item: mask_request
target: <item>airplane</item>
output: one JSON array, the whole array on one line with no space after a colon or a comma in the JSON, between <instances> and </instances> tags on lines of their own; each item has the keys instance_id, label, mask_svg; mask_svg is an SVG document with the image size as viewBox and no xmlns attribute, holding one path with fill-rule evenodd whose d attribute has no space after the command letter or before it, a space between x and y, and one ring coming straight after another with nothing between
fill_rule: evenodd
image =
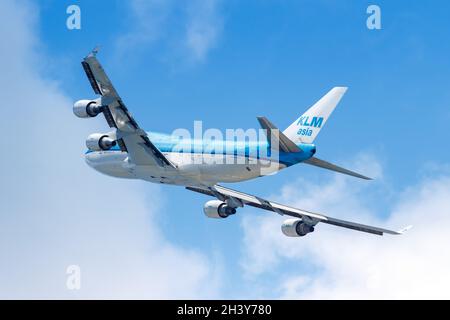
<instances>
[{"instance_id":1,"label":"airplane","mask_svg":"<svg viewBox=\"0 0 450 320\"><path fill-rule=\"evenodd\" d=\"M223 219L235 214L240 207L249 206L273 212L282 216L290 217L281 224L281 232L288 237L302 237L314 231L318 222L377 235L389 234L398 236L408 230L411 226L395 231L335 218L285 205L225 187L221 183L246 181L277 172L299 163L303 163L370 181L370 178L320 159L314 156L316 152L315 139L346 91L347 87L335 87L303 114L285 130L281 131L265 117L257 117L266 137L261 141L206 141L202 139L183 139L178 136L145 131L140 127L123 102L97 58L97 50L93 50L81 63L94 92L100 97L94 99L76 101L73 107L74 114L81 118L92 118L102 113L111 131L104 133L92 133L86 140L85 160L90 167L104 174L114 177L132 179L140 179L155 183L183 186L188 190L216 198L205 203L203 209L206 217ZM250 153L250 149L264 152L256 153Z\"/></svg>"}]
</instances>

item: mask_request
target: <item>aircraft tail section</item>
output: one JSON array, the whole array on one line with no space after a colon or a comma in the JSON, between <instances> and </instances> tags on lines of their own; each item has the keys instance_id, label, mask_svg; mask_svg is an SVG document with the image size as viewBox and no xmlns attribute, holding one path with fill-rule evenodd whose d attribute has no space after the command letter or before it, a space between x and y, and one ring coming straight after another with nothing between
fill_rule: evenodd
<instances>
[{"instance_id":1,"label":"aircraft tail section","mask_svg":"<svg viewBox=\"0 0 450 320\"><path fill-rule=\"evenodd\" d=\"M313 142L335 108L347 90L347 87L335 87L331 90L286 129L283 133L296 144L305 143L313 143Z\"/></svg>"},{"instance_id":2,"label":"aircraft tail section","mask_svg":"<svg viewBox=\"0 0 450 320\"><path fill-rule=\"evenodd\" d=\"M329 162L320 159L315 157L311 157L303 162L304 163L318 167L329 170L337 172L351 176L366 180L371 180L373 179L363 175L349 170L338 166Z\"/></svg>"}]
</instances>

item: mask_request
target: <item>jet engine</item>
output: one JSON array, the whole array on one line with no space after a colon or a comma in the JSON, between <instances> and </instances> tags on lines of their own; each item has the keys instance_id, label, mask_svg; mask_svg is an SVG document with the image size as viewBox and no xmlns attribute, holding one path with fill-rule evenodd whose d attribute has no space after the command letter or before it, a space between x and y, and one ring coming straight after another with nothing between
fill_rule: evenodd
<instances>
[{"instance_id":1,"label":"jet engine","mask_svg":"<svg viewBox=\"0 0 450 320\"><path fill-rule=\"evenodd\" d=\"M283 234L289 237L301 237L306 235L314 231L314 226L306 223L303 220L299 219L289 219L285 221L284 222L281 227Z\"/></svg>"},{"instance_id":2,"label":"jet engine","mask_svg":"<svg viewBox=\"0 0 450 320\"><path fill-rule=\"evenodd\" d=\"M100 113L102 112L102 108L98 100L80 100L76 102L75 103L73 107L73 112L77 117L82 118L86 118L95 117Z\"/></svg>"},{"instance_id":3,"label":"jet engine","mask_svg":"<svg viewBox=\"0 0 450 320\"><path fill-rule=\"evenodd\" d=\"M219 200L213 200L206 202L203 209L206 216L210 218L227 218L227 217L236 213L236 208L230 206L226 203Z\"/></svg>"},{"instance_id":4,"label":"jet engine","mask_svg":"<svg viewBox=\"0 0 450 320\"><path fill-rule=\"evenodd\" d=\"M116 141L112 134L107 134L95 133L90 135L89 135L86 141L86 145L89 150L94 151L104 151L108 150L114 146L116 145Z\"/></svg>"}]
</instances>

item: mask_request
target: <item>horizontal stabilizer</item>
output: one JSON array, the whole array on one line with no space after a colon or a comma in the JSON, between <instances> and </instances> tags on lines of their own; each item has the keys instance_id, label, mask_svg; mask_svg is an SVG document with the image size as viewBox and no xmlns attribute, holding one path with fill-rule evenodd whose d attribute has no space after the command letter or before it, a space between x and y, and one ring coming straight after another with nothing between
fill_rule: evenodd
<instances>
[{"instance_id":1,"label":"horizontal stabilizer","mask_svg":"<svg viewBox=\"0 0 450 320\"><path fill-rule=\"evenodd\" d=\"M337 166L333 164L317 158L316 157L312 157L302 162L304 163L322 168L337 172L355 177L367 180L371 180L373 179L360 174L341 167Z\"/></svg>"},{"instance_id":2,"label":"horizontal stabilizer","mask_svg":"<svg viewBox=\"0 0 450 320\"><path fill-rule=\"evenodd\" d=\"M267 138L270 145L273 141L279 146L279 150L285 152L301 152L302 150L291 140L285 135L274 125L265 117L257 117L260 124L263 129L267 130Z\"/></svg>"}]
</instances>

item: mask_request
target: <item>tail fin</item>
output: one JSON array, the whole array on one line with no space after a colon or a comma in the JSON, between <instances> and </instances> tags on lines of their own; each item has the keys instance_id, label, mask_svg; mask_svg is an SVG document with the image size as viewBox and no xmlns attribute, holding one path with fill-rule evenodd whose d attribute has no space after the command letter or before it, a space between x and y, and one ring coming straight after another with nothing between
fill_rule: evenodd
<instances>
[{"instance_id":1,"label":"tail fin","mask_svg":"<svg viewBox=\"0 0 450 320\"><path fill-rule=\"evenodd\" d=\"M347 90L347 87L335 87L331 90L317 102L283 132L286 136L296 144L303 143L312 143L341 99Z\"/></svg>"}]
</instances>

